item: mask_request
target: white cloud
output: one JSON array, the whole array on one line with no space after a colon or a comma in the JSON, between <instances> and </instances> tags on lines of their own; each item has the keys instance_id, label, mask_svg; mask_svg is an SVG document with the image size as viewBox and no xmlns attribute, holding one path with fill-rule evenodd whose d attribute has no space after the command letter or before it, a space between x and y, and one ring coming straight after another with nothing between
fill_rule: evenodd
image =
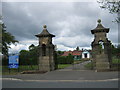
<instances>
[{"instance_id":1,"label":"white cloud","mask_svg":"<svg viewBox=\"0 0 120 90\"><path fill-rule=\"evenodd\" d=\"M57 45L57 50L67 51L72 50L70 51L74 50L74 48L70 48L60 44Z\"/></svg>"},{"instance_id":2,"label":"white cloud","mask_svg":"<svg viewBox=\"0 0 120 90\"><path fill-rule=\"evenodd\" d=\"M38 43L36 40L28 40L26 41L21 41L17 44L11 44L10 47L12 48L9 49L9 53L17 53L21 50L29 50L29 48L28 47L32 44L36 45L37 47Z\"/></svg>"},{"instance_id":3,"label":"white cloud","mask_svg":"<svg viewBox=\"0 0 120 90\"><path fill-rule=\"evenodd\" d=\"M9 49L9 53L18 53L18 51L23 50L28 50L28 45L24 44L26 45L22 44L15 45L11 44L10 47L12 48Z\"/></svg>"}]
</instances>

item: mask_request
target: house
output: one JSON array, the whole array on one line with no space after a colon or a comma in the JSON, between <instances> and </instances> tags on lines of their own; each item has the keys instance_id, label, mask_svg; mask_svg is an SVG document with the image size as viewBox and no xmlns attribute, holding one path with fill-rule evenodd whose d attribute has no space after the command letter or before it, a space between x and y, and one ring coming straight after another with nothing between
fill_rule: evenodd
<instances>
[{"instance_id":1,"label":"house","mask_svg":"<svg viewBox=\"0 0 120 90\"><path fill-rule=\"evenodd\" d=\"M74 60L79 60L88 58L87 59L91 58L90 57L90 52L92 51L88 50L84 49L86 50L77 50L77 49L73 51L66 51L60 56L68 56L69 54L73 55Z\"/></svg>"},{"instance_id":2,"label":"house","mask_svg":"<svg viewBox=\"0 0 120 90\"><path fill-rule=\"evenodd\" d=\"M74 58L74 60L80 60L81 59L82 51L80 51L74 50L72 53L72 54Z\"/></svg>"},{"instance_id":3,"label":"house","mask_svg":"<svg viewBox=\"0 0 120 90\"><path fill-rule=\"evenodd\" d=\"M63 55L60 56L68 56L69 54L73 55L74 60L80 60L82 55L82 51L79 51L76 50L72 51L65 51Z\"/></svg>"}]
</instances>

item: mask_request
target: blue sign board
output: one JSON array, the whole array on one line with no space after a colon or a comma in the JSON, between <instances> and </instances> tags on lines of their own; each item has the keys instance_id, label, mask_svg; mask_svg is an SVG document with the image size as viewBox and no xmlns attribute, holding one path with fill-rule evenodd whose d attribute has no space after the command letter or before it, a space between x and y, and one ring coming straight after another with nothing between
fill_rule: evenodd
<instances>
[{"instance_id":1,"label":"blue sign board","mask_svg":"<svg viewBox=\"0 0 120 90\"><path fill-rule=\"evenodd\" d=\"M19 66L19 56L17 55L12 55L14 56L9 56L9 68L18 68Z\"/></svg>"}]
</instances>

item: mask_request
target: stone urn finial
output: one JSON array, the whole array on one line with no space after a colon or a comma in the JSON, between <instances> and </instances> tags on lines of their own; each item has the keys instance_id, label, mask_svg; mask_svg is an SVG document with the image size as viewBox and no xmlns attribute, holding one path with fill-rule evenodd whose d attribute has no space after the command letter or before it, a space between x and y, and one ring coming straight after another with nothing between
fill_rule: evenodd
<instances>
[{"instance_id":1,"label":"stone urn finial","mask_svg":"<svg viewBox=\"0 0 120 90\"><path fill-rule=\"evenodd\" d=\"M48 25L43 25L43 29L44 27L46 30L47 26Z\"/></svg>"},{"instance_id":2,"label":"stone urn finial","mask_svg":"<svg viewBox=\"0 0 120 90\"><path fill-rule=\"evenodd\" d=\"M97 20L98 24L101 24L101 19L99 19Z\"/></svg>"}]
</instances>

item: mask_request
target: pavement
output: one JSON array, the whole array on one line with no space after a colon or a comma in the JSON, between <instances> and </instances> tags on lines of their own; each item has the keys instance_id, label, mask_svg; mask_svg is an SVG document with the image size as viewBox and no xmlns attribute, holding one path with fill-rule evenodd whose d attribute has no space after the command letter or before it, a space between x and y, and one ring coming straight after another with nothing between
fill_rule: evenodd
<instances>
[{"instance_id":1,"label":"pavement","mask_svg":"<svg viewBox=\"0 0 120 90\"><path fill-rule=\"evenodd\" d=\"M82 81L107 81L105 80L109 81L112 80L110 81L118 80L118 73L117 71L103 72L96 72L93 70L88 70L84 68L83 69L84 64L88 63L89 62L84 62L82 63L74 65L76 66L71 66L64 69L61 69L49 72L42 74L25 74L9 75L3 75L2 78L4 80L17 80L32 81L54 81L52 82L57 81L64 81L68 82L67 81L71 82L73 81L77 82Z\"/></svg>"}]
</instances>

